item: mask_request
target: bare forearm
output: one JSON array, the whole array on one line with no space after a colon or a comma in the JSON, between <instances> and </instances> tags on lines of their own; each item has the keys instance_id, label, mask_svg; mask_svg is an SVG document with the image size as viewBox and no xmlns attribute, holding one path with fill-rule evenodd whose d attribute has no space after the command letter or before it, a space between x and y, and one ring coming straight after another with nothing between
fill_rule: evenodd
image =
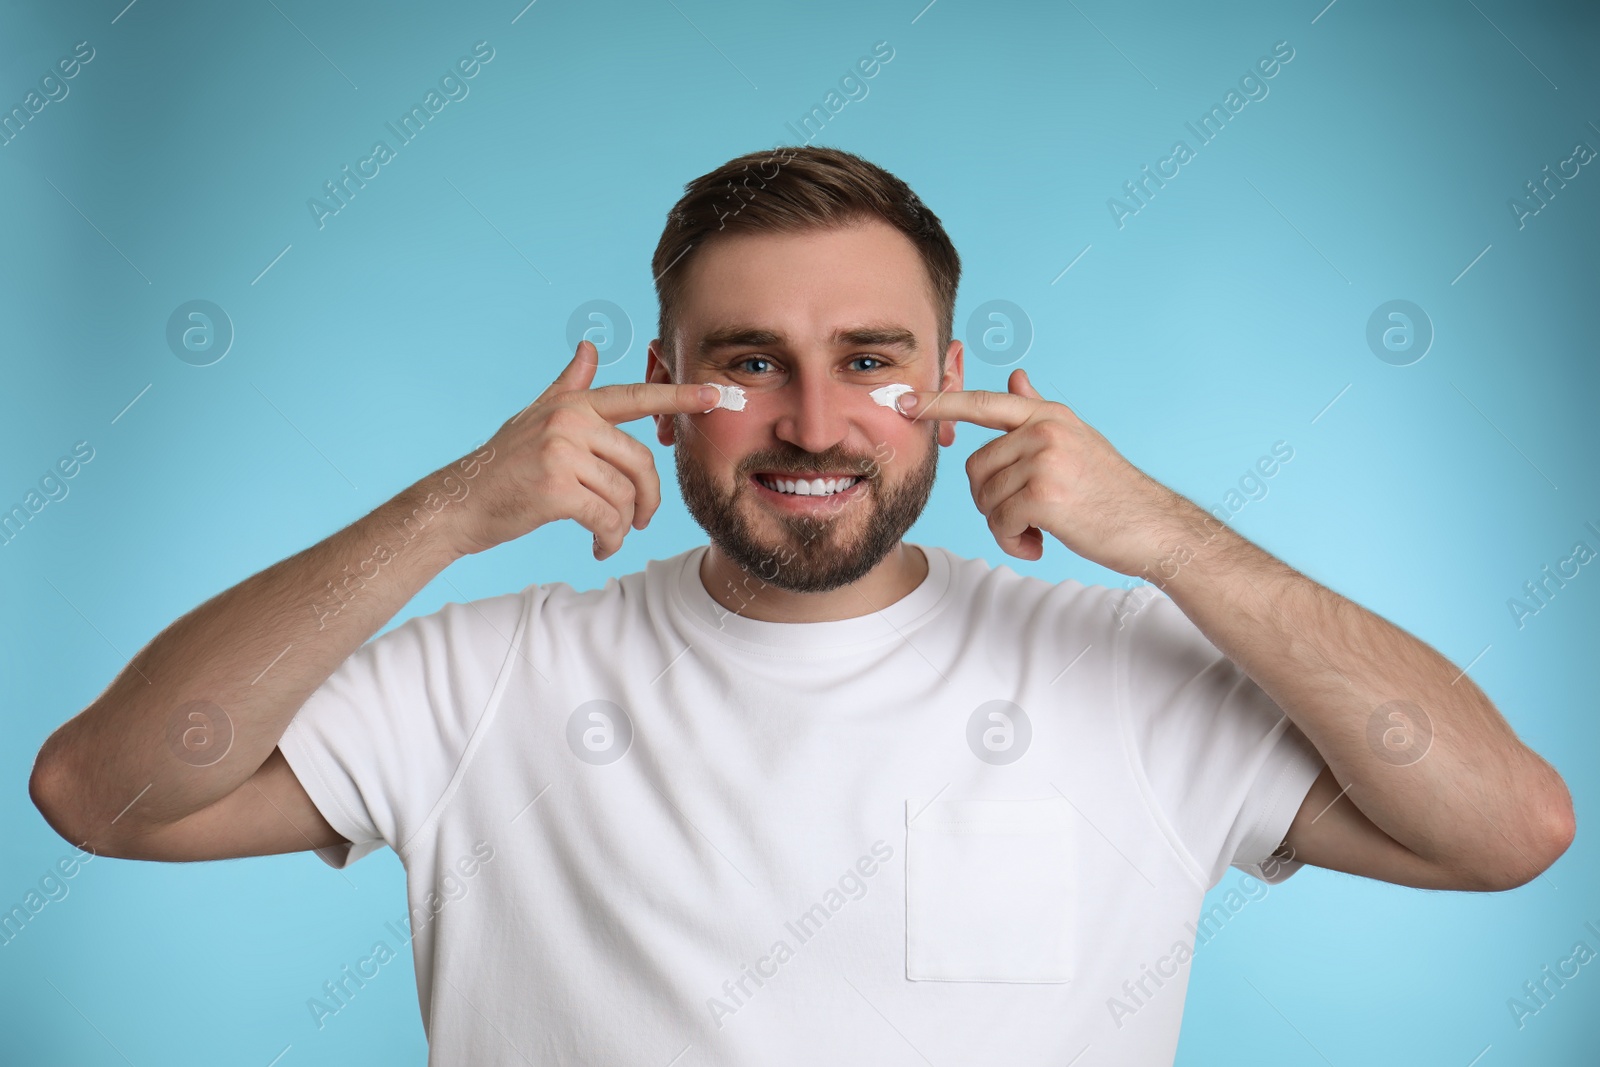
<instances>
[{"instance_id":1,"label":"bare forearm","mask_svg":"<svg viewBox=\"0 0 1600 1067\"><path fill-rule=\"evenodd\" d=\"M975 503L1003 550L1022 559L1041 559L1046 532L1079 555L1121 574L1143 574L1163 589L1207 638L1251 677L1313 743L1357 810L1317 831L1305 830L1297 810L1290 838L1322 841L1322 858L1420 884L1507 887L1523 883L1556 860L1573 838L1571 797L1556 771L1523 744L1473 682L1427 645L1276 560L1134 466L1068 406L1044 399L1021 369L1008 378L1007 393L960 389L913 390L897 400L909 417L971 422L1006 432L973 453L966 465ZM1416 726L1426 721L1433 735L1418 759L1394 758L1384 732L1403 726L1401 701L1413 706ZM1256 468L1269 478L1271 461L1263 456ZM1375 726L1379 744L1369 744L1369 729Z\"/></svg>"},{"instance_id":2,"label":"bare forearm","mask_svg":"<svg viewBox=\"0 0 1600 1067\"><path fill-rule=\"evenodd\" d=\"M1164 568L1156 579L1188 617L1286 712L1322 755L1353 804L1388 836L1428 861L1460 871L1493 863L1534 873L1549 859L1543 850L1570 799L1557 772L1519 741L1504 718L1471 679L1428 645L1281 562L1193 507L1181 513L1170 543L1193 546L1190 560Z\"/></svg>"},{"instance_id":3,"label":"bare forearm","mask_svg":"<svg viewBox=\"0 0 1600 1067\"><path fill-rule=\"evenodd\" d=\"M90 844L176 820L210 805L239 787L262 765L303 703L347 657L460 554L448 534L451 504L439 507L448 466L422 480L366 516L315 545L260 572L193 609L155 637L88 708L56 730L40 752L36 773L54 784L52 821L78 831L71 835Z\"/></svg>"}]
</instances>

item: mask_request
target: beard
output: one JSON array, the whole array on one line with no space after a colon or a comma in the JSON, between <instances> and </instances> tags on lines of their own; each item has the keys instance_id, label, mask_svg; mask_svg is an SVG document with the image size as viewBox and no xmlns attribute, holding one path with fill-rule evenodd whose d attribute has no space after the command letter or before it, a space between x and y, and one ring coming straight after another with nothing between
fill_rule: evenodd
<instances>
[{"instance_id":1,"label":"beard","mask_svg":"<svg viewBox=\"0 0 1600 1067\"><path fill-rule=\"evenodd\" d=\"M816 455L792 448L765 449L749 456L735 468L733 490L724 492L707 469L685 445L689 433L698 432L684 416L675 416L675 456L678 481L687 509L712 542L728 559L768 584L796 593L824 593L852 583L869 574L899 543L924 510L934 484L938 461L938 421L929 423L928 448L921 462L891 482L878 456L861 457L838 448ZM851 471L861 478L861 489L849 499L807 515L785 513L760 503L750 483L752 471ZM765 539L758 531L758 526L778 531ZM761 513L753 523L748 510Z\"/></svg>"}]
</instances>

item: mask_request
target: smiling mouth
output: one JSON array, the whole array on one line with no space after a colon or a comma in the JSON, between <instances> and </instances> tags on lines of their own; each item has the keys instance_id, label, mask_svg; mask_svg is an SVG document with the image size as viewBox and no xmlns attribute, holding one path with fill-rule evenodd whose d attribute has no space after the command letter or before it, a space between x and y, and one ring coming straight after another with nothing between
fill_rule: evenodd
<instances>
[{"instance_id":1,"label":"smiling mouth","mask_svg":"<svg viewBox=\"0 0 1600 1067\"><path fill-rule=\"evenodd\" d=\"M771 491L787 495L811 497L829 497L845 493L862 480L859 476L845 475L827 475L804 477L758 472L751 476L754 481Z\"/></svg>"}]
</instances>

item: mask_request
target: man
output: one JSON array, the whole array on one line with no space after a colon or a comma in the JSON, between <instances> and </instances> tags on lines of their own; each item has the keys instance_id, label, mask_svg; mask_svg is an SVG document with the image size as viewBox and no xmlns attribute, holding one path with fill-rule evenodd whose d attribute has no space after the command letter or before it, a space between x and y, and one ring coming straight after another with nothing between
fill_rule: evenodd
<instances>
[{"instance_id":1,"label":"man","mask_svg":"<svg viewBox=\"0 0 1600 1067\"><path fill-rule=\"evenodd\" d=\"M850 153L806 147L738 158L687 186L654 255L662 317L643 383L592 388L597 355L586 341L548 389L471 455L427 477L354 525L203 604L152 641L100 698L46 741L30 783L36 803L58 832L105 855L174 861L314 850L339 868L388 843L405 862L419 997L433 1063L853 1063L1158 1064L1173 1060L1201 897L1232 865L1276 883L1307 863L1418 887L1500 891L1529 881L1561 855L1574 834L1570 798L1558 774L1524 745L1474 684L1428 646L1284 565L1136 469L1065 405L1043 399L1020 369L1003 393L963 390L963 345L950 337L959 261L938 220L900 180ZM710 541L583 593L559 582L443 609L362 644L448 563L568 517L591 531L602 560L661 506L652 454L617 425L649 414L675 455L681 492ZM1155 579L1166 595L1039 579L901 539L923 509L958 420L1001 431L966 463L974 503L1005 553L1039 560L1046 534L1108 569ZM307 1006L320 1023L360 988L359 966Z\"/></svg>"}]
</instances>

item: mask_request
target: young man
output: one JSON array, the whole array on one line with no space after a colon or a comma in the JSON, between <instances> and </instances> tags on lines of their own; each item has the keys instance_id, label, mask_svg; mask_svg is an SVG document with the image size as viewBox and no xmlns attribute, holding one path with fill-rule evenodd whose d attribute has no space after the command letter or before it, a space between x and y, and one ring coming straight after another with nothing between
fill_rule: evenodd
<instances>
[{"instance_id":1,"label":"young man","mask_svg":"<svg viewBox=\"0 0 1600 1067\"><path fill-rule=\"evenodd\" d=\"M662 314L643 383L591 388L597 356L586 341L551 386L476 452L422 480L359 522L205 603L153 640L99 699L48 739L30 782L36 803L58 832L107 856L184 861L311 849L339 868L388 843L405 861L420 1004L434 1063L858 1063L1157 1064L1173 1059L1193 948L1202 897L1233 866L1276 883L1305 862L1428 889L1505 890L1535 877L1565 850L1573 832L1570 798L1558 774L1522 744L1474 683L1426 645L1279 562L1133 467L1065 405L1043 399L1019 369L1003 393L963 390L963 345L950 337L960 260L936 217L890 173L836 149L801 148L740 157L687 185L653 257ZM449 563L567 517L590 529L603 559L661 506L652 453L617 425L649 414L674 452L681 495L710 541L583 593L557 582L447 608L367 639ZM1046 534L1111 570L1155 579L1166 594L1049 582L902 538L922 511L958 420L1002 431L966 463L974 504L1007 554L1038 560ZM363 979L354 971L307 1006L316 1018L338 1010ZM911 415L887 403L898 392L918 401Z\"/></svg>"}]
</instances>

